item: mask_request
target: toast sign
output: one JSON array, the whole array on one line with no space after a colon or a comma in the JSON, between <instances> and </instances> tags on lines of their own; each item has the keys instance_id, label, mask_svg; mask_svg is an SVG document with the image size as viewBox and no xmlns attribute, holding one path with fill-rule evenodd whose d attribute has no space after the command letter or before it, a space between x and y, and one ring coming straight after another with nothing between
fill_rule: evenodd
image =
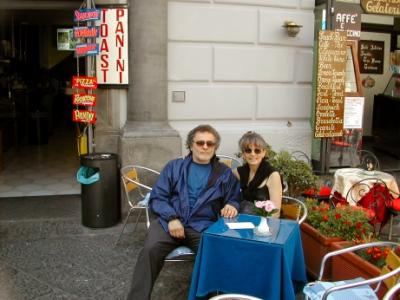
<instances>
[{"instance_id":1,"label":"toast sign","mask_svg":"<svg viewBox=\"0 0 400 300\"><path fill-rule=\"evenodd\" d=\"M101 8L101 20L95 23L100 29L99 37L96 39L96 43L100 45L99 54L96 60L96 72L99 84L129 84L128 71L128 12L127 8Z\"/></svg>"}]
</instances>

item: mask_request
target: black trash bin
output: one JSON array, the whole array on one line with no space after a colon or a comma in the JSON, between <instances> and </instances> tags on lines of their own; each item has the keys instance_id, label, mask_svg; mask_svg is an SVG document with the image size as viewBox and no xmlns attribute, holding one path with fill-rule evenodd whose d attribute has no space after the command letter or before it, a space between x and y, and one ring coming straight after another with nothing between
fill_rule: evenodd
<instances>
[{"instance_id":1,"label":"black trash bin","mask_svg":"<svg viewBox=\"0 0 400 300\"><path fill-rule=\"evenodd\" d=\"M81 167L78 173L78 181L81 182L81 200L82 224L88 227L99 228L103 228L113 226L119 222L121 213L120 204L120 187L118 161L118 155L111 153L93 153L80 156Z\"/></svg>"}]
</instances>

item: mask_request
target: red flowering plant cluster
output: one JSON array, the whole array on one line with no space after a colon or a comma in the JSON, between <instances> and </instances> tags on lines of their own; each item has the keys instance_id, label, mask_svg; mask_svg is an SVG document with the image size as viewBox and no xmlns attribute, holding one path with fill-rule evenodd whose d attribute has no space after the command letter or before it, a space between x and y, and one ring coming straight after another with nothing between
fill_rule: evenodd
<instances>
[{"instance_id":1,"label":"red flowering plant cluster","mask_svg":"<svg viewBox=\"0 0 400 300\"><path fill-rule=\"evenodd\" d=\"M338 204L334 208L328 203L307 197L306 201L306 205L308 209L308 214L306 222L318 230L323 235L329 237L339 237L345 240L355 242L362 240L372 234L373 228L368 222L370 219L369 210L358 206L354 206Z\"/></svg>"},{"instance_id":2,"label":"red flowering plant cluster","mask_svg":"<svg viewBox=\"0 0 400 300\"><path fill-rule=\"evenodd\" d=\"M382 268L386 263L386 258L388 255L391 249L390 247L372 247L367 249L363 249L359 251L357 251L357 255L358 255L371 263L379 268Z\"/></svg>"}]
</instances>

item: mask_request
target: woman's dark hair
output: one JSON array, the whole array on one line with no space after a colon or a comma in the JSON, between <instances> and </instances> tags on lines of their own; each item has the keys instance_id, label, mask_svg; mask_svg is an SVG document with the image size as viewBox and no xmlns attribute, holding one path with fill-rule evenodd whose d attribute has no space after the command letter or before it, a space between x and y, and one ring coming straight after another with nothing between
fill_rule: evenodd
<instances>
[{"instance_id":1,"label":"woman's dark hair","mask_svg":"<svg viewBox=\"0 0 400 300\"><path fill-rule=\"evenodd\" d=\"M238 143L239 147L242 152L250 146L248 145L254 145L258 147L267 151L267 155L270 148L270 146L269 146L261 135L253 131L248 131L241 137Z\"/></svg>"},{"instance_id":2,"label":"woman's dark hair","mask_svg":"<svg viewBox=\"0 0 400 300\"><path fill-rule=\"evenodd\" d=\"M188 133L186 141L186 148L190 150L190 146L192 145L194 141L194 137L197 132L208 132L215 136L215 144L216 142L215 149L216 149L219 147L221 138L220 137L219 133L211 126L207 124L201 124L203 125L199 125L194 128Z\"/></svg>"}]
</instances>

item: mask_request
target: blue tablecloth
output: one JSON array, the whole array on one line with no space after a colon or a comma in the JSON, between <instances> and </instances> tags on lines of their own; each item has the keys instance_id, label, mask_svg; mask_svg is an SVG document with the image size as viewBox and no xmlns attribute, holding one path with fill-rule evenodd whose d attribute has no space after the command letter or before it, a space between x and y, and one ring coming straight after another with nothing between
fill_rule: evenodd
<instances>
[{"instance_id":1,"label":"blue tablecloth","mask_svg":"<svg viewBox=\"0 0 400 300\"><path fill-rule=\"evenodd\" d=\"M200 243L192 276L189 299L194 300L211 292L218 291L225 293L237 293L246 294L269 300L295 299L295 293L294 282L306 283L306 276L304 258L299 227L297 223L293 221L269 218L268 223L272 231L272 235L268 237L255 236L252 229L229 229L226 223L233 220L221 218L204 232ZM248 215L239 215L235 221L240 222L250 222L257 226L261 217Z\"/></svg>"}]
</instances>

